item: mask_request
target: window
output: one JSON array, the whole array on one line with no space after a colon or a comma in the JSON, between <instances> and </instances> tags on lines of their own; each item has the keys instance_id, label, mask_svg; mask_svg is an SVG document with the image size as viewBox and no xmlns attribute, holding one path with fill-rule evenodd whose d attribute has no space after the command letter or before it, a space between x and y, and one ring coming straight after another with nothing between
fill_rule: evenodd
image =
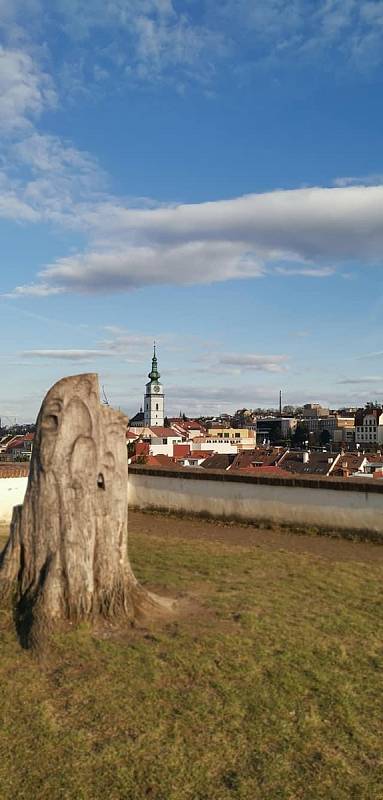
<instances>
[{"instance_id":1,"label":"window","mask_svg":"<svg viewBox=\"0 0 383 800\"><path fill-rule=\"evenodd\" d=\"M168 443L168 439L167 438L163 438L162 442L163 444L167 444Z\"/></svg>"},{"instance_id":2,"label":"window","mask_svg":"<svg viewBox=\"0 0 383 800\"><path fill-rule=\"evenodd\" d=\"M160 410L159 409L159 406L157 402L156 404L156 411Z\"/></svg>"}]
</instances>

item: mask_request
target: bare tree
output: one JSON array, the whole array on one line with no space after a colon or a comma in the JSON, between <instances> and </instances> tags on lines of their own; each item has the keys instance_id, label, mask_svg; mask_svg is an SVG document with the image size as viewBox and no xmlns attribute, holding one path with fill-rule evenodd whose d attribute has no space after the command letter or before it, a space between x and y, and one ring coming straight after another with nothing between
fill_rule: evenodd
<instances>
[{"instance_id":1,"label":"bare tree","mask_svg":"<svg viewBox=\"0 0 383 800\"><path fill-rule=\"evenodd\" d=\"M126 418L120 413L100 403L97 374L83 374L62 379L51 388L43 401L38 418L29 479L24 504L14 509L9 540L0 556L0 596L14 600L16 625L23 646L41 647L51 632L64 621L96 620L101 618L133 620L139 615L169 606L169 602L151 595L138 584L130 566L127 549L127 477Z\"/></svg>"}]
</instances>

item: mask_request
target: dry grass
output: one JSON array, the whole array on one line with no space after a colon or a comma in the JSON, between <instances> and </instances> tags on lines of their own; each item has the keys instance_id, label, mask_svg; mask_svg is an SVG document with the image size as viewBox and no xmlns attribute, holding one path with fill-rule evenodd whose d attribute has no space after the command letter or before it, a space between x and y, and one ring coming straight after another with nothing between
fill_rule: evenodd
<instances>
[{"instance_id":1,"label":"dry grass","mask_svg":"<svg viewBox=\"0 0 383 800\"><path fill-rule=\"evenodd\" d=\"M0 612L0 800L183 800L377 800L383 797L381 742L382 696L382 566L354 561L332 563L314 555L204 541L187 542L164 536L150 537L135 533L131 538L130 551L135 572L146 585L176 596L184 594L196 600L194 612L160 627L95 638L86 627L57 638L45 667L39 666L28 653L21 651L14 634L10 612Z\"/></svg>"}]
</instances>

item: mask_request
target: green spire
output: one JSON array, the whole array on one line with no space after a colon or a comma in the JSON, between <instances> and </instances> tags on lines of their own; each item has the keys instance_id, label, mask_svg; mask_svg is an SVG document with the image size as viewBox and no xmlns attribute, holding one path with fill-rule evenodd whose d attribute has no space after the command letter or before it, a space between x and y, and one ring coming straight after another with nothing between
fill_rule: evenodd
<instances>
[{"instance_id":1,"label":"green spire","mask_svg":"<svg viewBox=\"0 0 383 800\"><path fill-rule=\"evenodd\" d=\"M160 375L158 371L158 367L156 353L156 345L154 341L154 348L152 362L152 366L151 371L148 375L149 379L150 377L151 382L158 382Z\"/></svg>"}]
</instances>

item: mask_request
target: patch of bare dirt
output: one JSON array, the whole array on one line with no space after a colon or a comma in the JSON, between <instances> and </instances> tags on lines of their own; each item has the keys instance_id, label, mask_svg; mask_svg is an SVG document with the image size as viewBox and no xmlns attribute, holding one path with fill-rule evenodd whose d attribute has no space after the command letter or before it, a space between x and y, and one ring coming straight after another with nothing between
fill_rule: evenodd
<instances>
[{"instance_id":1,"label":"patch of bare dirt","mask_svg":"<svg viewBox=\"0 0 383 800\"><path fill-rule=\"evenodd\" d=\"M182 518L165 514L134 511L129 511L129 534L140 534L173 538L192 539L210 542L221 542L227 545L239 545L243 547L262 547L271 550L282 550L299 553L309 553L333 561L356 561L370 563L383 563L383 545L360 541L351 541L330 536L299 533L275 526L271 528L236 524L226 524L189 517Z\"/></svg>"}]
</instances>

